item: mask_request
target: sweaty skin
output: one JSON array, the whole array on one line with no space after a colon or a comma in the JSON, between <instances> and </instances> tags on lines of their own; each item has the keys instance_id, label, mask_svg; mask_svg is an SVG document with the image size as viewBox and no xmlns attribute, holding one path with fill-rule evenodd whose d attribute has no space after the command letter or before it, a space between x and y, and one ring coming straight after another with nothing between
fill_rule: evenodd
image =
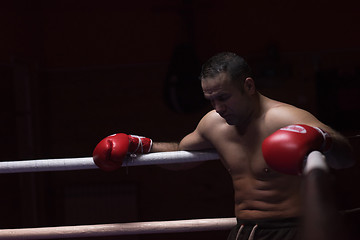
<instances>
[{"instance_id":1,"label":"sweaty skin","mask_svg":"<svg viewBox=\"0 0 360 240\"><path fill-rule=\"evenodd\" d=\"M191 150L198 150L215 149L218 153L224 166L228 171L232 179L234 191L235 212L236 218L247 219L274 219L300 216L302 211L300 200L300 192L301 176L284 175L271 170L264 161L261 148L262 143L265 138L280 128L292 124L300 123L320 127L336 137L337 133L322 123L308 112L287 104L272 100L260 94L256 89L252 78L246 78L243 91L232 83L226 73L221 73L212 79L202 79L202 86L205 98L209 100L215 109L203 117L194 131L183 138L179 145L172 143L154 143L152 151Z\"/></svg>"}]
</instances>

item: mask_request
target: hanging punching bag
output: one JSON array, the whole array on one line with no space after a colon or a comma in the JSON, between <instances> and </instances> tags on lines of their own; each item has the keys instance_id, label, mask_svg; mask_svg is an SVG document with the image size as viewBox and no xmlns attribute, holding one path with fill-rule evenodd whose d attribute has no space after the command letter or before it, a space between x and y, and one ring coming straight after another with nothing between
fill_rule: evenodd
<instances>
[{"instance_id":1,"label":"hanging punching bag","mask_svg":"<svg viewBox=\"0 0 360 240\"><path fill-rule=\"evenodd\" d=\"M201 66L196 56L195 50L191 44L184 43L176 47L172 56L164 86L164 96L166 104L175 112L184 113L192 113L201 110L205 106L206 102L203 95L199 78Z\"/></svg>"}]
</instances>

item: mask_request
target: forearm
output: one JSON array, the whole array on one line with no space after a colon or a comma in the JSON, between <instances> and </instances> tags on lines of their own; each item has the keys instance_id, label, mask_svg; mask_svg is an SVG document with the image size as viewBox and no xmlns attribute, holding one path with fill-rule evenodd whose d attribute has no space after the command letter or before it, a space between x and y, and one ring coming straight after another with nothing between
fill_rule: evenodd
<instances>
[{"instance_id":1,"label":"forearm","mask_svg":"<svg viewBox=\"0 0 360 240\"><path fill-rule=\"evenodd\" d=\"M179 149L179 143L173 142L153 142L153 143L152 147L151 152L161 152L174 151L178 151Z\"/></svg>"},{"instance_id":2,"label":"forearm","mask_svg":"<svg viewBox=\"0 0 360 240\"><path fill-rule=\"evenodd\" d=\"M151 152L160 152L175 151L179 151L180 149L179 147L179 143L173 142L155 142L153 144ZM188 163L184 163L170 164L158 165L161 167L165 169L174 171L183 170L187 170L195 167L201 164L201 162L192 162Z\"/></svg>"}]
</instances>

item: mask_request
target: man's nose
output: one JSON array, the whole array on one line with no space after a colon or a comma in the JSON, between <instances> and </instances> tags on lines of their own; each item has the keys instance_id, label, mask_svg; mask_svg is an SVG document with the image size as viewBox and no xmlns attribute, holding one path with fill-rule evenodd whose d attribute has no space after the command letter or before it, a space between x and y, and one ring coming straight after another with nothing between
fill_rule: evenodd
<instances>
[{"instance_id":1,"label":"man's nose","mask_svg":"<svg viewBox=\"0 0 360 240\"><path fill-rule=\"evenodd\" d=\"M225 112L226 109L224 104L218 102L214 102L213 106L216 112L221 115L221 114Z\"/></svg>"}]
</instances>

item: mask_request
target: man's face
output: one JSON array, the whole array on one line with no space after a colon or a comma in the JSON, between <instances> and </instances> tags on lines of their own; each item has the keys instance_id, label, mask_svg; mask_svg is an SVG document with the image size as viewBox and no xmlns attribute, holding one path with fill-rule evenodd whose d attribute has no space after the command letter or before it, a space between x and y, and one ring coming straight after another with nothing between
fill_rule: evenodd
<instances>
[{"instance_id":1,"label":"man's face","mask_svg":"<svg viewBox=\"0 0 360 240\"><path fill-rule=\"evenodd\" d=\"M206 78L201 81L203 91L205 98L209 100L216 111L222 118L224 118L229 125L237 125L242 123L248 120L250 112L250 99L247 94L240 91L239 87L234 85L234 84L226 73L221 73L216 76L212 78Z\"/></svg>"}]
</instances>

